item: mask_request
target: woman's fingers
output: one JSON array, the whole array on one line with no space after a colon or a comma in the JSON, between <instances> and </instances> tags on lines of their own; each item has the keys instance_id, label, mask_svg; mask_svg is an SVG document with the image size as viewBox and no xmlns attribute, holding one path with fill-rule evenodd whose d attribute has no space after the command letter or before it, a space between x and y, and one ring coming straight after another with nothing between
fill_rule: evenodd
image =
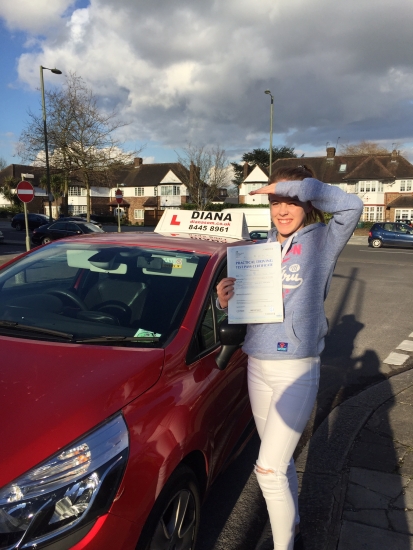
<instances>
[{"instance_id":1,"label":"woman's fingers","mask_svg":"<svg viewBox=\"0 0 413 550\"><path fill-rule=\"evenodd\" d=\"M272 183L268 185L260 188L256 190L250 192L249 195L260 194L275 194L276 184L277 183Z\"/></svg>"},{"instance_id":2,"label":"woman's fingers","mask_svg":"<svg viewBox=\"0 0 413 550\"><path fill-rule=\"evenodd\" d=\"M218 283L217 288L217 293L220 304L222 308L226 308L228 305L228 300L233 296L234 292L234 284L236 280L235 278L224 278Z\"/></svg>"}]
</instances>

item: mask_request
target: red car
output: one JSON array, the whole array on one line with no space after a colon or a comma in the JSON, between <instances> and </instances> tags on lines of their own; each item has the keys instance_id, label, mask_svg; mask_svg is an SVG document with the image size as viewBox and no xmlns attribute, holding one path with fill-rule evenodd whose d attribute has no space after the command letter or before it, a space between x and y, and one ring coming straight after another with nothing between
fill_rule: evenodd
<instances>
[{"instance_id":1,"label":"red car","mask_svg":"<svg viewBox=\"0 0 413 550\"><path fill-rule=\"evenodd\" d=\"M217 281L226 274L226 248L232 244L163 236L152 233L104 233L66 239L35 249L0 268L0 354L2 358L0 378L1 451L0 456L0 549L149 550L194 549L202 499L221 470L253 433L246 383L246 357L241 350L245 326L227 324L215 303Z\"/></svg>"}]
</instances>

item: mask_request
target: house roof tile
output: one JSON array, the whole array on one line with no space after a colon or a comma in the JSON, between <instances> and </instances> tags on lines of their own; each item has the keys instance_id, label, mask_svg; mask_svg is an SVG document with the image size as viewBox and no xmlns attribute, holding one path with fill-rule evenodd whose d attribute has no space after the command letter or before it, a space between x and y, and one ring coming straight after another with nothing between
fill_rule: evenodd
<instances>
[{"instance_id":1,"label":"house roof tile","mask_svg":"<svg viewBox=\"0 0 413 550\"><path fill-rule=\"evenodd\" d=\"M156 164L143 164L136 168L132 168L127 174L123 182L127 187L140 187L157 186L167 174L170 170L180 179L180 174L184 171L189 174L188 170L179 163L158 163Z\"/></svg>"},{"instance_id":2,"label":"house roof tile","mask_svg":"<svg viewBox=\"0 0 413 550\"><path fill-rule=\"evenodd\" d=\"M394 200L391 202L387 204L387 208L413 208L413 195L404 195L398 197Z\"/></svg>"},{"instance_id":3,"label":"house roof tile","mask_svg":"<svg viewBox=\"0 0 413 550\"><path fill-rule=\"evenodd\" d=\"M280 168L287 168L300 166L304 164L309 167L313 171L316 178L329 183L349 182L363 180L390 180L406 178L413 178L413 165L400 155L389 155L337 155L330 159L323 157L310 157L298 158L278 159L273 163L272 172ZM343 167L342 171L339 167Z\"/></svg>"}]
</instances>

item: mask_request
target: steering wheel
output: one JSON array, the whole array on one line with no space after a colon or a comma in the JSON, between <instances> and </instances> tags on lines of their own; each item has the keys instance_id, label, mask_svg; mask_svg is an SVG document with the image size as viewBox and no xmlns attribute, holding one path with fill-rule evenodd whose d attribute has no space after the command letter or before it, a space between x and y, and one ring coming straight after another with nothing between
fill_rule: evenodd
<instances>
[{"instance_id":1,"label":"steering wheel","mask_svg":"<svg viewBox=\"0 0 413 550\"><path fill-rule=\"evenodd\" d=\"M124 303L120 301L114 300L109 300L97 305L91 309L95 311L105 312L117 318L120 324L124 326L128 326L130 322L132 316L132 312L131 308Z\"/></svg>"},{"instance_id":2,"label":"steering wheel","mask_svg":"<svg viewBox=\"0 0 413 550\"><path fill-rule=\"evenodd\" d=\"M85 311L88 309L82 300L73 292L69 290L53 290L48 292L48 294L54 295L58 297L58 298L62 298L68 300L78 308L83 311Z\"/></svg>"}]
</instances>

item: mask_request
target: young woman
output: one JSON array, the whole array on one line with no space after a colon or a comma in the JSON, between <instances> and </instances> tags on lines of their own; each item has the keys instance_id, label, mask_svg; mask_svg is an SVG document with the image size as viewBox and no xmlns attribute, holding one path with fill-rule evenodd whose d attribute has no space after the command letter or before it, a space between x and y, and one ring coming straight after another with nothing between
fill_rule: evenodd
<instances>
[{"instance_id":1,"label":"young woman","mask_svg":"<svg viewBox=\"0 0 413 550\"><path fill-rule=\"evenodd\" d=\"M306 166L278 170L270 177L268 185L249 194L265 193L269 196L271 216L275 227L269 233L268 242L279 242L282 247L282 263L284 318L283 323L252 324L248 327L243 349L248 355L248 383L250 400L261 444L255 471L267 505L273 535L275 550L298 550L304 547L299 533L298 494L297 476L292 456L311 413L318 389L320 354L324 347L324 338L328 329L324 311L324 303L337 259L352 233L362 213L363 203L356 195L345 193L337 187L316 180ZM217 286L219 306L225 310L234 292L235 278L224 278ZM325 225L323 212L333 213L332 219Z\"/></svg>"}]
</instances>

